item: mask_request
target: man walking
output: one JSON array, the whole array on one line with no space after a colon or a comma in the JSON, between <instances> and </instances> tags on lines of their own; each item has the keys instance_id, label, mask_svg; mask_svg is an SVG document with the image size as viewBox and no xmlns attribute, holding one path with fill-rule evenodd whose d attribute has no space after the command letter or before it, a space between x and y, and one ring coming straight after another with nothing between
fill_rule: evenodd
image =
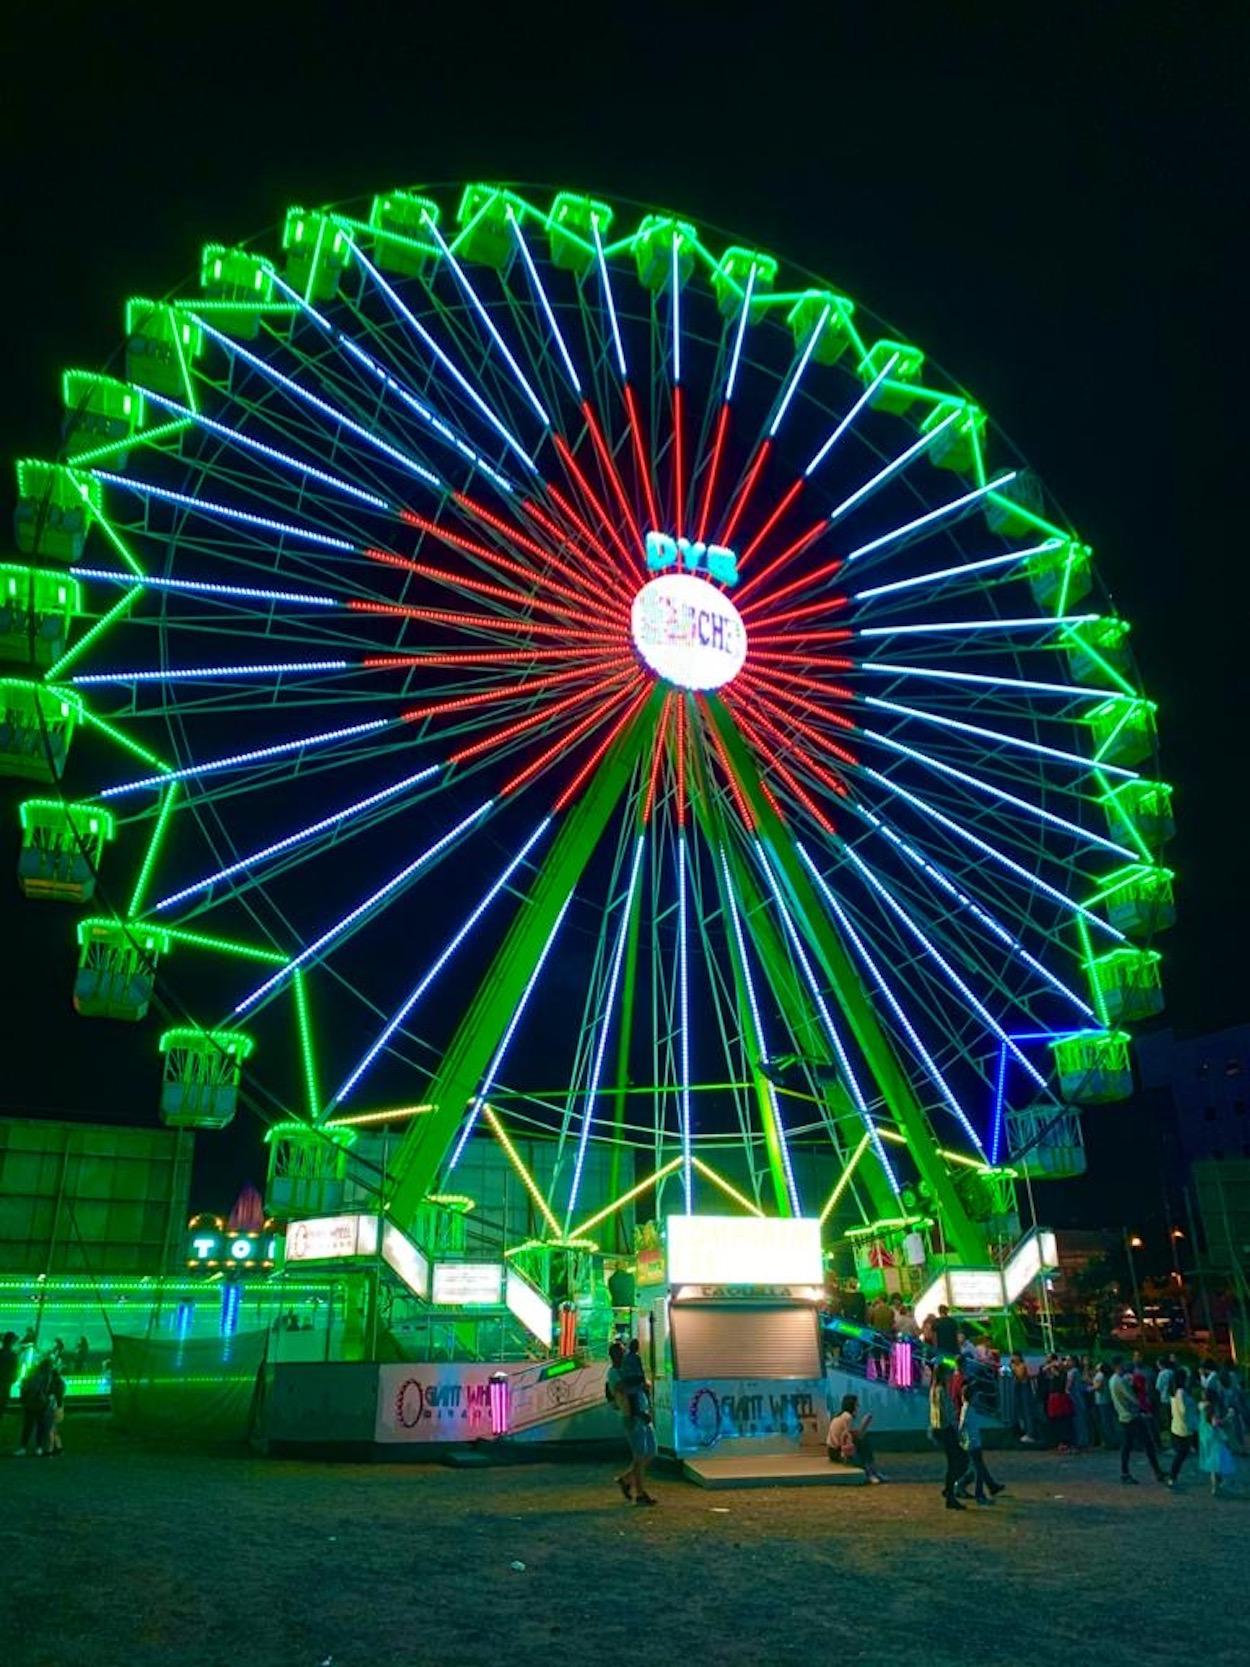
<instances>
[{"instance_id":1,"label":"man walking","mask_svg":"<svg viewBox=\"0 0 1250 1667\"><path fill-rule=\"evenodd\" d=\"M1132 1363L1120 1362L1109 1383L1110 1397L1120 1429L1121 1484L1135 1485L1138 1479L1131 1474L1130 1459L1134 1447L1141 1447L1158 1483L1164 1483L1165 1477L1159 1464L1150 1419L1142 1410L1133 1382Z\"/></svg>"}]
</instances>

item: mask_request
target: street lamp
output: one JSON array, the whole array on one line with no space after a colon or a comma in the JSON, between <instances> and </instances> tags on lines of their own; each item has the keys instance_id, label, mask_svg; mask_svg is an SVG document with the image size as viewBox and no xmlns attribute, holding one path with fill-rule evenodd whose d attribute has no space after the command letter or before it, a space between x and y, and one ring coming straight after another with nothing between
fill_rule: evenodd
<instances>
[{"instance_id":1,"label":"street lamp","mask_svg":"<svg viewBox=\"0 0 1250 1667\"><path fill-rule=\"evenodd\" d=\"M1134 1308L1137 1319L1137 1335L1140 1343L1145 1341L1145 1320L1133 1251L1143 1248L1144 1240L1137 1234L1129 1235L1126 1231L1124 1235L1133 1294Z\"/></svg>"}]
</instances>

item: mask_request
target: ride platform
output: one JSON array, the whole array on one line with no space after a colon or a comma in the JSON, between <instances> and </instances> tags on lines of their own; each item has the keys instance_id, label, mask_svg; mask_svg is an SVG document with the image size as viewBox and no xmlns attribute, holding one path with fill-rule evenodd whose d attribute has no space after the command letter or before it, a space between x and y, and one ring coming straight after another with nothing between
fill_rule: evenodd
<instances>
[{"instance_id":1,"label":"ride platform","mask_svg":"<svg viewBox=\"0 0 1250 1667\"><path fill-rule=\"evenodd\" d=\"M861 1486L867 1484L867 1475L862 1469L830 1463L823 1450L818 1452L801 1450L779 1453L751 1453L699 1456L684 1460L682 1469L684 1478L706 1489L719 1490L770 1487L825 1486Z\"/></svg>"}]
</instances>

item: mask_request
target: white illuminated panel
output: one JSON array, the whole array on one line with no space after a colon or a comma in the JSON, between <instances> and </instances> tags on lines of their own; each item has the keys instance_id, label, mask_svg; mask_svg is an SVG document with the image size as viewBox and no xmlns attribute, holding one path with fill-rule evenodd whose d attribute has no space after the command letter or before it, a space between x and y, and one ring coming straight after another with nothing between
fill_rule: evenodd
<instances>
[{"instance_id":1,"label":"white illuminated panel","mask_svg":"<svg viewBox=\"0 0 1250 1667\"><path fill-rule=\"evenodd\" d=\"M1003 1280L1008 1302L1014 1301L1041 1272L1058 1266L1056 1242L1054 1232L1047 1230L1038 1230L1027 1234L1003 1268Z\"/></svg>"},{"instance_id":2,"label":"white illuminated panel","mask_svg":"<svg viewBox=\"0 0 1250 1667\"><path fill-rule=\"evenodd\" d=\"M430 1288L430 1264L426 1257L399 1228L386 1221L383 1232L382 1247L383 1258L400 1279L419 1297L428 1300Z\"/></svg>"},{"instance_id":3,"label":"white illuminated panel","mask_svg":"<svg viewBox=\"0 0 1250 1667\"><path fill-rule=\"evenodd\" d=\"M446 1306L501 1305L503 1298L503 1267L500 1263L456 1262L452 1263L436 1263L434 1268L432 1298L433 1304Z\"/></svg>"},{"instance_id":4,"label":"white illuminated panel","mask_svg":"<svg viewBox=\"0 0 1250 1667\"><path fill-rule=\"evenodd\" d=\"M824 1281L818 1219L685 1215L668 1217L666 1230L669 1284L731 1285L738 1286L816 1285Z\"/></svg>"},{"instance_id":5,"label":"white illuminated panel","mask_svg":"<svg viewBox=\"0 0 1250 1667\"><path fill-rule=\"evenodd\" d=\"M1002 1277L997 1269L954 1269L948 1270L947 1277L951 1299L950 1306L964 1310L973 1310L999 1308L1004 1305L1004 1294Z\"/></svg>"},{"instance_id":6,"label":"white illuminated panel","mask_svg":"<svg viewBox=\"0 0 1250 1667\"><path fill-rule=\"evenodd\" d=\"M375 1215L349 1214L308 1219L292 1222L287 1230L286 1259L288 1263L376 1255L378 1221Z\"/></svg>"},{"instance_id":7,"label":"white illuminated panel","mask_svg":"<svg viewBox=\"0 0 1250 1667\"><path fill-rule=\"evenodd\" d=\"M633 643L646 665L662 679L688 690L711 690L725 685L744 667L748 639L742 618L728 597L707 581L688 573L667 573L650 581L636 594L630 614Z\"/></svg>"},{"instance_id":8,"label":"white illuminated panel","mask_svg":"<svg viewBox=\"0 0 1250 1667\"><path fill-rule=\"evenodd\" d=\"M506 1275L505 1299L508 1310L545 1346L550 1345L553 1334L553 1324L551 1307L546 1298L513 1269L509 1268Z\"/></svg>"}]
</instances>

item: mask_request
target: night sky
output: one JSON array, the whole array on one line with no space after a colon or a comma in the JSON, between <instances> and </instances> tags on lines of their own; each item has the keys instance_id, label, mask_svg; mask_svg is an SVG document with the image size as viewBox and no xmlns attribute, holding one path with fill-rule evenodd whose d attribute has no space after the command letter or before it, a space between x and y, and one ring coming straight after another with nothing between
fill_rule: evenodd
<instances>
[{"instance_id":1,"label":"night sky","mask_svg":"<svg viewBox=\"0 0 1250 1667\"><path fill-rule=\"evenodd\" d=\"M236 241L276 222L289 202L313 204L401 185L479 177L566 186L670 208L818 271L896 326L974 392L1060 498L1129 620L1145 687L1159 702L1163 773L1176 787L1179 923L1165 942L1166 1022L1187 1033L1250 1017L1243 972L1249 934L1243 722L1247 701L1244 414L1244 258L1248 37L1244 8L1143 5L1017 8L808 6L714 7L542 8L414 7L405 26L362 6L150 8L9 4L3 21L4 381L0 451L44 453L56 443L59 368L102 363L117 344L124 296L162 293L192 269L204 240ZM156 1119L154 1036L74 1020L71 955L44 908L22 902L12 881L0 888L4 1046L0 1111ZM1114 1220L1121 1185L1147 1185L1143 1142L1125 1142L1131 1113L1090 1113L1091 1181L1056 1195L1053 1216ZM259 1166L255 1125L243 1118L207 1161L202 1203L218 1203ZM18 784L0 783L8 865L15 861ZM887 21L871 28L830 20L863 10ZM14 484L0 473L0 512L8 526Z\"/></svg>"}]
</instances>

